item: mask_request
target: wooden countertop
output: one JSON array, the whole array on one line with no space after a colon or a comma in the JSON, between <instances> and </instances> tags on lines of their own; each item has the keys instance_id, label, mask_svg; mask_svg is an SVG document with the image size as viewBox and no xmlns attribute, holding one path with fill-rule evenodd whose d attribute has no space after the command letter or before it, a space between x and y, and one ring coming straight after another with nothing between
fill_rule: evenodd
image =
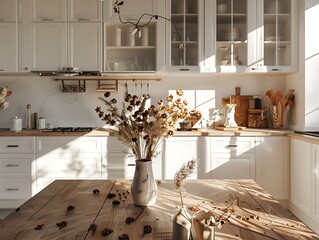
<instances>
[{"instance_id":1,"label":"wooden countertop","mask_svg":"<svg viewBox=\"0 0 319 240\"><path fill-rule=\"evenodd\" d=\"M81 240L88 239L118 239L123 234L127 234L131 240L140 239L172 239L172 218L180 203L179 196L172 180L164 180L158 181L158 196L156 205L145 208L133 206L129 192L131 182L127 180L57 180L26 202L20 207L0 222L0 239L12 240L63 239ZM319 240L319 236L308 228L253 181L249 180L210 180L188 180L185 186L188 193L184 199L191 215L195 214L196 209L209 210L214 213L215 218L223 218L225 222L220 229L216 228L216 239L234 239L293 240L308 239ZM108 237L102 237L102 231L106 228L110 228L114 231ZM146 224L152 226L152 232L143 235L143 228ZM132 217L135 221L129 224L124 223L128 217ZM92 224L96 224L96 231L88 230ZM115 198L107 198L109 193L115 193ZM112 205L113 200L119 200L119 205ZM66 225L61 227L56 224L65 221ZM100 194L94 194L93 189L98 189ZM197 235L192 233L195 240ZM70 205L74 207L71 211Z\"/></svg>"},{"instance_id":2,"label":"wooden countertop","mask_svg":"<svg viewBox=\"0 0 319 240\"><path fill-rule=\"evenodd\" d=\"M243 130L230 130L224 131L211 129L207 128L200 129L191 131L175 131L174 137L189 137L212 136L284 136L288 133L292 133L292 130L276 129L253 129L247 128ZM112 136L113 134L107 129L99 128L89 132L55 132L36 130L24 130L20 132L4 131L0 131L0 137L3 136Z\"/></svg>"}]
</instances>

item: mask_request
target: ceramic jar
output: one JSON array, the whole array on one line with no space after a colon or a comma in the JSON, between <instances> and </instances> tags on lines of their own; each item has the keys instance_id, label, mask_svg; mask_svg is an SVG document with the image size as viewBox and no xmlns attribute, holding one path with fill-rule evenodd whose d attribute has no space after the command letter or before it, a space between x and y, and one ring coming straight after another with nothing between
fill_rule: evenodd
<instances>
[{"instance_id":1,"label":"ceramic jar","mask_svg":"<svg viewBox=\"0 0 319 240\"><path fill-rule=\"evenodd\" d=\"M184 207L183 207L179 209L179 211L175 215L173 219L173 240L180 240L185 239L185 240L189 239L190 235L191 228L192 224L191 218Z\"/></svg>"}]
</instances>

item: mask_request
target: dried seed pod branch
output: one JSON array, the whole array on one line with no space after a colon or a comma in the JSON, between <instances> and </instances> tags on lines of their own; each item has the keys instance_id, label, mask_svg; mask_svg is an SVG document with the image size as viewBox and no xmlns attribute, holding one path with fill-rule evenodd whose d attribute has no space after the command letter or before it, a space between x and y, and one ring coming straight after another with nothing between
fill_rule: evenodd
<instances>
[{"instance_id":1,"label":"dried seed pod branch","mask_svg":"<svg viewBox=\"0 0 319 240\"><path fill-rule=\"evenodd\" d=\"M176 172L174 178L174 182L179 191L180 195L180 197L182 208L184 205L182 195L182 189L184 186L186 182L186 178L192 175L197 169L198 160L197 159L193 159L185 163L184 163L182 167Z\"/></svg>"},{"instance_id":2,"label":"dried seed pod branch","mask_svg":"<svg viewBox=\"0 0 319 240\"><path fill-rule=\"evenodd\" d=\"M108 92L104 93L104 98L100 97L99 99L103 101L107 108L107 113L104 112L101 107L96 107L95 111L96 111L100 119L110 125L112 130L118 138L120 140L132 150L132 154L138 159L142 159L151 160L157 153L156 149L159 146L163 139L172 136L175 129L175 126L178 121L185 119L189 116L188 105L187 101L180 99L184 92L181 90L176 90L176 97L169 95L166 99L167 103L166 106L162 100L158 101L158 106L151 105L150 107L146 108L146 100L150 97L146 96L140 97L128 94L126 95L122 110L119 110L117 106L117 100L110 98L110 93Z\"/></svg>"}]
</instances>

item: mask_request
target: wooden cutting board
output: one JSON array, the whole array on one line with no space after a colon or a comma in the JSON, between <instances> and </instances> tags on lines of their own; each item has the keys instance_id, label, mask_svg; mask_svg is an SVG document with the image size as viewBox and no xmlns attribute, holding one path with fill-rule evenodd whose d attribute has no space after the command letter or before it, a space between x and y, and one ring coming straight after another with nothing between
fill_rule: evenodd
<instances>
[{"instance_id":1,"label":"wooden cutting board","mask_svg":"<svg viewBox=\"0 0 319 240\"><path fill-rule=\"evenodd\" d=\"M231 95L230 99L230 103L235 104L236 104L235 111L235 120L238 126L248 127L248 114L249 104L249 100L253 99L253 96L249 95Z\"/></svg>"}]
</instances>

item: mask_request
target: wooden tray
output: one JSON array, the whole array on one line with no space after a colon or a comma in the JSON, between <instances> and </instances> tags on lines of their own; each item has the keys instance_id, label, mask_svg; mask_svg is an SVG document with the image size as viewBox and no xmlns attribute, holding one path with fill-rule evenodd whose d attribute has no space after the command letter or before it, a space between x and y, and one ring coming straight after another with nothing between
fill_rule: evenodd
<instances>
[{"instance_id":1,"label":"wooden tray","mask_svg":"<svg viewBox=\"0 0 319 240\"><path fill-rule=\"evenodd\" d=\"M243 130L247 128L245 127L239 126L237 127L216 127L213 129L218 130L224 131L231 130Z\"/></svg>"}]
</instances>

